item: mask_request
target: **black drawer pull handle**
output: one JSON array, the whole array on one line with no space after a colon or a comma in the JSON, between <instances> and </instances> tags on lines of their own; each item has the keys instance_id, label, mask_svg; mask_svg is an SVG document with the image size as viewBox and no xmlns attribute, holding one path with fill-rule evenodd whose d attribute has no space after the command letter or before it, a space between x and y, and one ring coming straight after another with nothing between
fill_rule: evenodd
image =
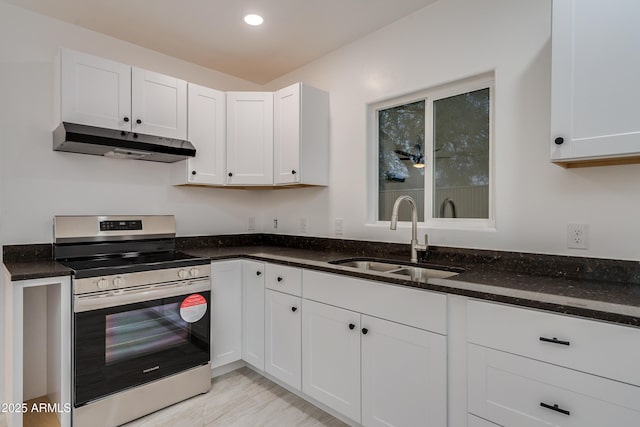
<instances>
[{"instance_id":1,"label":"black drawer pull handle","mask_svg":"<svg viewBox=\"0 0 640 427\"><path fill-rule=\"evenodd\" d=\"M263 273L260 271L256 271L256 275L259 276Z\"/></svg>"},{"instance_id":2,"label":"black drawer pull handle","mask_svg":"<svg viewBox=\"0 0 640 427\"><path fill-rule=\"evenodd\" d=\"M283 280L283 278L279 276L278 278L277 276L277 281L280 282L284 281Z\"/></svg>"},{"instance_id":3,"label":"black drawer pull handle","mask_svg":"<svg viewBox=\"0 0 640 427\"><path fill-rule=\"evenodd\" d=\"M350 330L353 330L355 328L355 324L351 323L348 325L348 326Z\"/></svg>"},{"instance_id":4,"label":"black drawer pull handle","mask_svg":"<svg viewBox=\"0 0 640 427\"><path fill-rule=\"evenodd\" d=\"M368 329L366 328L362 328L362 334L366 335L368 333Z\"/></svg>"},{"instance_id":5,"label":"black drawer pull handle","mask_svg":"<svg viewBox=\"0 0 640 427\"><path fill-rule=\"evenodd\" d=\"M291 306L291 311L295 313L297 311L297 307L293 306L292 308Z\"/></svg>"},{"instance_id":6,"label":"black drawer pull handle","mask_svg":"<svg viewBox=\"0 0 640 427\"><path fill-rule=\"evenodd\" d=\"M547 404L543 402L540 402L540 406L563 414L568 416L570 415L570 411L560 408L557 404L551 405Z\"/></svg>"},{"instance_id":7,"label":"black drawer pull handle","mask_svg":"<svg viewBox=\"0 0 640 427\"><path fill-rule=\"evenodd\" d=\"M570 341L566 341L557 339L556 337L550 338L543 337L539 337L539 340L545 342L569 346L570 345Z\"/></svg>"}]
</instances>

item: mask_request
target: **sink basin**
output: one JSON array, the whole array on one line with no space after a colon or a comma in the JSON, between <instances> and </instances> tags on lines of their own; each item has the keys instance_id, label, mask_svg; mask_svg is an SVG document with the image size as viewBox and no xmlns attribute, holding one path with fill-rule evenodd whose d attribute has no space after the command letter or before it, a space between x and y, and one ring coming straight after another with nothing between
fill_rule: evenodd
<instances>
[{"instance_id":1,"label":"sink basin","mask_svg":"<svg viewBox=\"0 0 640 427\"><path fill-rule=\"evenodd\" d=\"M429 278L449 278L457 275L464 270L458 268L428 264L422 266L415 264L404 264L396 261L375 259L371 258L350 258L348 259L336 260L328 262L331 264L354 268L364 272L371 272L395 275L413 280L425 280Z\"/></svg>"}]
</instances>

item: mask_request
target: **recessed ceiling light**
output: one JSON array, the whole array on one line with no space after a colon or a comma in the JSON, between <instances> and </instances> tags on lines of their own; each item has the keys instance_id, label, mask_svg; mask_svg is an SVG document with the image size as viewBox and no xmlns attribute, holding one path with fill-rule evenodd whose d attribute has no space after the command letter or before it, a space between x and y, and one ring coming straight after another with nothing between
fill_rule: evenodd
<instances>
[{"instance_id":1,"label":"recessed ceiling light","mask_svg":"<svg viewBox=\"0 0 640 427\"><path fill-rule=\"evenodd\" d=\"M254 14L249 14L244 17L244 21L249 25L256 26L260 25L263 23L263 19L261 16Z\"/></svg>"}]
</instances>

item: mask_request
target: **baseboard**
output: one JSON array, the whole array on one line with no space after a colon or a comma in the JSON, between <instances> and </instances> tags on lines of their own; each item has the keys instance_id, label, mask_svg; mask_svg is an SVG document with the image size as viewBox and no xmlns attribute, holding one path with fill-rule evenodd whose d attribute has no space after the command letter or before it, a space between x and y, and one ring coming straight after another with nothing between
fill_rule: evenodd
<instances>
[{"instance_id":1,"label":"baseboard","mask_svg":"<svg viewBox=\"0 0 640 427\"><path fill-rule=\"evenodd\" d=\"M232 362L228 364L212 369L211 374L211 379L228 373L234 371L247 365L244 360L237 360L239 361Z\"/></svg>"},{"instance_id":2,"label":"baseboard","mask_svg":"<svg viewBox=\"0 0 640 427\"><path fill-rule=\"evenodd\" d=\"M245 364L248 368L279 385L288 391L331 415L352 427L362 427L362 425L348 418L329 407L298 390L295 389L264 371L259 370L250 364Z\"/></svg>"}]
</instances>

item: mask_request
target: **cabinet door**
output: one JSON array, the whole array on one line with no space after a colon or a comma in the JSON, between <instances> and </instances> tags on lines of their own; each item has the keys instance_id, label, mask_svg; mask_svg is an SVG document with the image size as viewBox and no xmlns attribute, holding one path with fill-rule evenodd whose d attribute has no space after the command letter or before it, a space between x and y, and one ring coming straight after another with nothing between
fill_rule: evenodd
<instances>
[{"instance_id":1,"label":"cabinet door","mask_svg":"<svg viewBox=\"0 0 640 427\"><path fill-rule=\"evenodd\" d=\"M280 90L275 93L274 124L274 184L296 183L300 181L300 105L300 85L299 83Z\"/></svg>"},{"instance_id":2,"label":"cabinet door","mask_svg":"<svg viewBox=\"0 0 640 427\"><path fill-rule=\"evenodd\" d=\"M273 185L273 92L227 92L227 178L226 183L232 185Z\"/></svg>"},{"instance_id":3,"label":"cabinet door","mask_svg":"<svg viewBox=\"0 0 640 427\"><path fill-rule=\"evenodd\" d=\"M187 139L187 83L183 80L138 68L132 67L132 88L131 92L132 106L132 131L140 133L179 139Z\"/></svg>"},{"instance_id":4,"label":"cabinet door","mask_svg":"<svg viewBox=\"0 0 640 427\"><path fill-rule=\"evenodd\" d=\"M479 346L468 344L468 412L506 427L560 426L565 427L595 427L610 426L623 427L640 425L640 388L600 377Z\"/></svg>"},{"instance_id":5,"label":"cabinet door","mask_svg":"<svg viewBox=\"0 0 640 427\"><path fill-rule=\"evenodd\" d=\"M361 335L362 357L362 425L367 426L416 426L447 427L447 378L446 337L441 335L380 319L362 315L361 328L368 332Z\"/></svg>"},{"instance_id":6,"label":"cabinet door","mask_svg":"<svg viewBox=\"0 0 640 427\"><path fill-rule=\"evenodd\" d=\"M127 131L131 129L131 67L123 64L67 49L61 49L60 98L60 109L62 121Z\"/></svg>"},{"instance_id":7,"label":"cabinet door","mask_svg":"<svg viewBox=\"0 0 640 427\"><path fill-rule=\"evenodd\" d=\"M640 28L636 21L640 13L640 2L629 0L596 1L554 0L553 4L551 156L552 160L621 156L640 153L640 102L640 86L637 81L640 71ZM558 146L555 142L556 138L563 138L564 142Z\"/></svg>"},{"instance_id":8,"label":"cabinet door","mask_svg":"<svg viewBox=\"0 0 640 427\"><path fill-rule=\"evenodd\" d=\"M242 359L242 353L242 265L240 260L212 262L211 322L211 355L212 369Z\"/></svg>"},{"instance_id":9,"label":"cabinet door","mask_svg":"<svg viewBox=\"0 0 640 427\"><path fill-rule=\"evenodd\" d=\"M301 298L267 289L266 294L265 319L265 371L297 390L301 390Z\"/></svg>"},{"instance_id":10,"label":"cabinet door","mask_svg":"<svg viewBox=\"0 0 640 427\"><path fill-rule=\"evenodd\" d=\"M264 275L264 264L259 262L249 261L242 261L242 311L243 315L242 326L242 358L259 370L264 370L264 318L265 298Z\"/></svg>"},{"instance_id":11,"label":"cabinet door","mask_svg":"<svg viewBox=\"0 0 640 427\"><path fill-rule=\"evenodd\" d=\"M354 312L307 300L303 300L302 307L302 319L303 325L302 340L303 392L313 398L355 421L360 422L360 315Z\"/></svg>"},{"instance_id":12,"label":"cabinet door","mask_svg":"<svg viewBox=\"0 0 640 427\"><path fill-rule=\"evenodd\" d=\"M183 165L179 166L186 172L189 183L219 185L224 184L225 131L226 121L226 108L225 93L223 92L189 83L188 88L188 131L187 138L196 147L196 157L188 159L186 169Z\"/></svg>"}]
</instances>

